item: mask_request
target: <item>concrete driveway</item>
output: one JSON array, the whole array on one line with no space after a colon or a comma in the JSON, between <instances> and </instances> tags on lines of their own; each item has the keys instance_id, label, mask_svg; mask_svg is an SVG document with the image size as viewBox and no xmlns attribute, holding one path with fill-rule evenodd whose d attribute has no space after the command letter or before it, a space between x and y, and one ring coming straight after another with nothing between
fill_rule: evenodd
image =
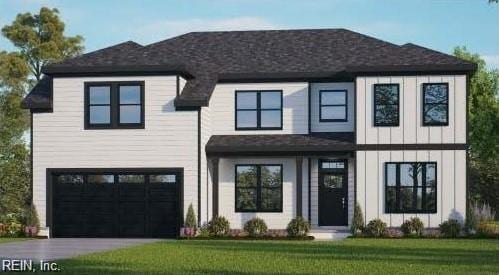
<instances>
[{"instance_id":1,"label":"concrete driveway","mask_svg":"<svg viewBox=\"0 0 499 275\"><path fill-rule=\"evenodd\" d=\"M159 241L158 239L106 239L84 238L58 238L56 239L44 239L23 241L0 244L0 259L29 259L38 261L39 260L50 260L70 258L85 254L110 250L149 243Z\"/></svg>"}]
</instances>

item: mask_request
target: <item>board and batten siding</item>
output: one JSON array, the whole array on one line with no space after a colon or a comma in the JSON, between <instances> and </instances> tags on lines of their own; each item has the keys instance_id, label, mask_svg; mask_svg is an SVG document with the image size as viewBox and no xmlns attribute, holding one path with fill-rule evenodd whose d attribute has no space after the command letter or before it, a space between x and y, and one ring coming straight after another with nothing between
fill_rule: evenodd
<instances>
[{"instance_id":1,"label":"board and batten siding","mask_svg":"<svg viewBox=\"0 0 499 275\"><path fill-rule=\"evenodd\" d=\"M221 158L219 164L219 215L227 218L232 228L237 229L242 229L247 221L255 217L262 218L266 223L269 229L285 229L290 220L296 217L296 158L269 157L263 158ZM255 212L247 213L235 212L235 166L238 164L283 164L283 182L282 187L283 205L282 212L271 213L261 212ZM307 202L305 193L308 185L308 178L307 174L308 166L306 159L304 159L302 168L303 170L303 209L303 214L305 217L308 210L306 207Z\"/></svg>"},{"instance_id":2,"label":"board and batten siding","mask_svg":"<svg viewBox=\"0 0 499 275\"><path fill-rule=\"evenodd\" d=\"M357 107L357 121L356 128L357 144L411 144L466 143L466 75L445 75L443 76L407 76L357 77L356 81L357 97L356 103ZM449 126L422 126L423 91L422 89L423 83L448 83L449 87ZM400 107L400 122L398 127L374 127L374 84L385 84L387 83L399 83L400 99L399 109Z\"/></svg>"},{"instance_id":3,"label":"board and batten siding","mask_svg":"<svg viewBox=\"0 0 499 275\"><path fill-rule=\"evenodd\" d=\"M334 83L311 83L311 93L310 97L311 103L311 132L354 132L354 121L355 117L354 110L354 82L336 82ZM319 101L320 91L323 90L347 90L347 122L320 122L320 114L319 110L320 108Z\"/></svg>"},{"instance_id":4,"label":"board and batten siding","mask_svg":"<svg viewBox=\"0 0 499 275\"><path fill-rule=\"evenodd\" d=\"M451 218L457 219L463 221L465 216L466 204L466 150L431 150L401 151L358 151L356 160L357 194L357 201L360 205L364 214L365 221L368 222L373 219L379 218L385 222L391 227L399 227L403 221L413 217L417 217L421 219L426 227L437 227L442 222ZM437 212L433 214L395 214L385 213L385 162L427 162L429 161L437 162Z\"/></svg>"},{"instance_id":5,"label":"board and batten siding","mask_svg":"<svg viewBox=\"0 0 499 275\"><path fill-rule=\"evenodd\" d=\"M176 76L143 76L139 77L87 77L53 78L53 113L33 113L33 182L34 202L39 212L41 225L46 227L46 168L155 168L182 167L184 171L184 214L191 202L197 210L197 152L197 140L198 118L197 111L175 111L174 100L176 93ZM84 84L89 82L108 81L145 81L145 129L126 129L84 130Z\"/></svg>"},{"instance_id":6,"label":"board and batten siding","mask_svg":"<svg viewBox=\"0 0 499 275\"><path fill-rule=\"evenodd\" d=\"M211 111L212 128L211 130L213 135L232 135L271 134L304 134L308 133L308 83L296 82L288 83L245 83L237 84L227 83L217 84L212 94L209 104ZM239 91L278 90L282 90L283 94L283 126L282 130L235 130L235 90Z\"/></svg>"}]
</instances>

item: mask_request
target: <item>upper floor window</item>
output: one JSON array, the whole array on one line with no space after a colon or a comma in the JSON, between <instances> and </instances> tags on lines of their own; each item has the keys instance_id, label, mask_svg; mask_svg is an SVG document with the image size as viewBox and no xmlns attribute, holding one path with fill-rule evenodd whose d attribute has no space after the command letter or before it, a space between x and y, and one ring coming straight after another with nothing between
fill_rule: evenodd
<instances>
[{"instance_id":1,"label":"upper floor window","mask_svg":"<svg viewBox=\"0 0 499 275\"><path fill-rule=\"evenodd\" d=\"M399 126L399 84L374 84L374 110L375 114L374 119L374 126Z\"/></svg>"},{"instance_id":2,"label":"upper floor window","mask_svg":"<svg viewBox=\"0 0 499 275\"><path fill-rule=\"evenodd\" d=\"M437 164L434 162L389 162L385 164L385 213L436 213L437 197L437 174L436 176Z\"/></svg>"},{"instance_id":3,"label":"upper floor window","mask_svg":"<svg viewBox=\"0 0 499 275\"><path fill-rule=\"evenodd\" d=\"M144 128L144 82L94 82L92 83L85 83L85 129L108 129L131 128Z\"/></svg>"},{"instance_id":4,"label":"upper floor window","mask_svg":"<svg viewBox=\"0 0 499 275\"><path fill-rule=\"evenodd\" d=\"M319 95L320 95L319 100L320 109L319 110L320 122L347 122L347 90L320 90Z\"/></svg>"},{"instance_id":5,"label":"upper floor window","mask_svg":"<svg viewBox=\"0 0 499 275\"><path fill-rule=\"evenodd\" d=\"M444 126L448 125L448 115L449 111L448 104L448 83L424 83L423 86L423 126Z\"/></svg>"},{"instance_id":6,"label":"upper floor window","mask_svg":"<svg viewBox=\"0 0 499 275\"><path fill-rule=\"evenodd\" d=\"M236 212L282 212L282 180L282 165L276 164L268 164L264 165L236 165L235 194Z\"/></svg>"},{"instance_id":7,"label":"upper floor window","mask_svg":"<svg viewBox=\"0 0 499 275\"><path fill-rule=\"evenodd\" d=\"M236 130L282 130L282 91L236 91L236 101L235 122Z\"/></svg>"}]
</instances>

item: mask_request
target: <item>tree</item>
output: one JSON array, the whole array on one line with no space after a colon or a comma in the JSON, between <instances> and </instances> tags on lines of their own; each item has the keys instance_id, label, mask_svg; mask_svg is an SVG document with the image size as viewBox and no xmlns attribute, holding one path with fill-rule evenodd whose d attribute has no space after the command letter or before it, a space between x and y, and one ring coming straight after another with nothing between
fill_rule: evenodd
<instances>
[{"instance_id":1,"label":"tree","mask_svg":"<svg viewBox=\"0 0 499 275\"><path fill-rule=\"evenodd\" d=\"M0 216L14 213L18 214L22 213L30 201L29 178L29 151L25 144L23 137L29 122L27 111L20 108L20 104L23 97L25 84L29 73L29 69L21 55L13 53L0 52Z\"/></svg>"},{"instance_id":2,"label":"tree","mask_svg":"<svg viewBox=\"0 0 499 275\"><path fill-rule=\"evenodd\" d=\"M10 53L0 50L0 220L7 214L14 214L16 219L21 222L24 214L29 213L31 206L29 149L26 144L25 135L29 125L29 111L20 108L21 102L32 82L32 77L39 81L42 76L41 70L44 65L80 54L83 50L82 42L84 38L80 36L68 37L64 36L64 23L60 20L56 9L41 8L39 13L34 15L29 13L19 14L11 24L2 28L3 35L13 43L18 51Z\"/></svg>"},{"instance_id":3,"label":"tree","mask_svg":"<svg viewBox=\"0 0 499 275\"><path fill-rule=\"evenodd\" d=\"M477 54L472 54L464 47L457 47L454 51L454 55L460 58L476 63L478 66L476 73L471 77L470 82L468 103L469 107L469 139L470 149L469 153L471 166L470 173L470 199L488 202L494 209L498 209L499 185L499 75L499 71L487 69L485 61Z\"/></svg>"},{"instance_id":4,"label":"tree","mask_svg":"<svg viewBox=\"0 0 499 275\"><path fill-rule=\"evenodd\" d=\"M31 72L37 80L41 79L42 74L41 70L44 65L78 55L82 53L84 48L82 47L83 38L79 35L71 37L64 36L65 25L59 18L57 9L50 9L43 6L38 14L24 13L18 15L11 25L3 26L2 31L3 35L13 43L19 50L21 55L24 57L30 68Z\"/></svg>"}]
</instances>

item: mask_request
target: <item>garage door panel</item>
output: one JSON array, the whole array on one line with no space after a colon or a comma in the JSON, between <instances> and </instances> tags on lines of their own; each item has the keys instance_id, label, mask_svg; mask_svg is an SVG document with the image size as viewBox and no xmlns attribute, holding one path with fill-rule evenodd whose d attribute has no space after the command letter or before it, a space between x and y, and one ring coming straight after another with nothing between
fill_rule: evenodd
<instances>
[{"instance_id":1,"label":"garage door panel","mask_svg":"<svg viewBox=\"0 0 499 275\"><path fill-rule=\"evenodd\" d=\"M143 173L139 172L125 173L107 172L97 173L90 171L76 174L69 174L53 175L53 218L52 222L53 230L53 236L58 237L175 237L178 232L178 222L180 213L179 202L179 189L177 180L181 178L181 174L169 173Z\"/></svg>"},{"instance_id":2,"label":"garage door panel","mask_svg":"<svg viewBox=\"0 0 499 275\"><path fill-rule=\"evenodd\" d=\"M88 183L90 184L86 184L84 190L83 197L85 201L110 201L114 200L115 194L115 188L114 184L98 184Z\"/></svg>"}]
</instances>

